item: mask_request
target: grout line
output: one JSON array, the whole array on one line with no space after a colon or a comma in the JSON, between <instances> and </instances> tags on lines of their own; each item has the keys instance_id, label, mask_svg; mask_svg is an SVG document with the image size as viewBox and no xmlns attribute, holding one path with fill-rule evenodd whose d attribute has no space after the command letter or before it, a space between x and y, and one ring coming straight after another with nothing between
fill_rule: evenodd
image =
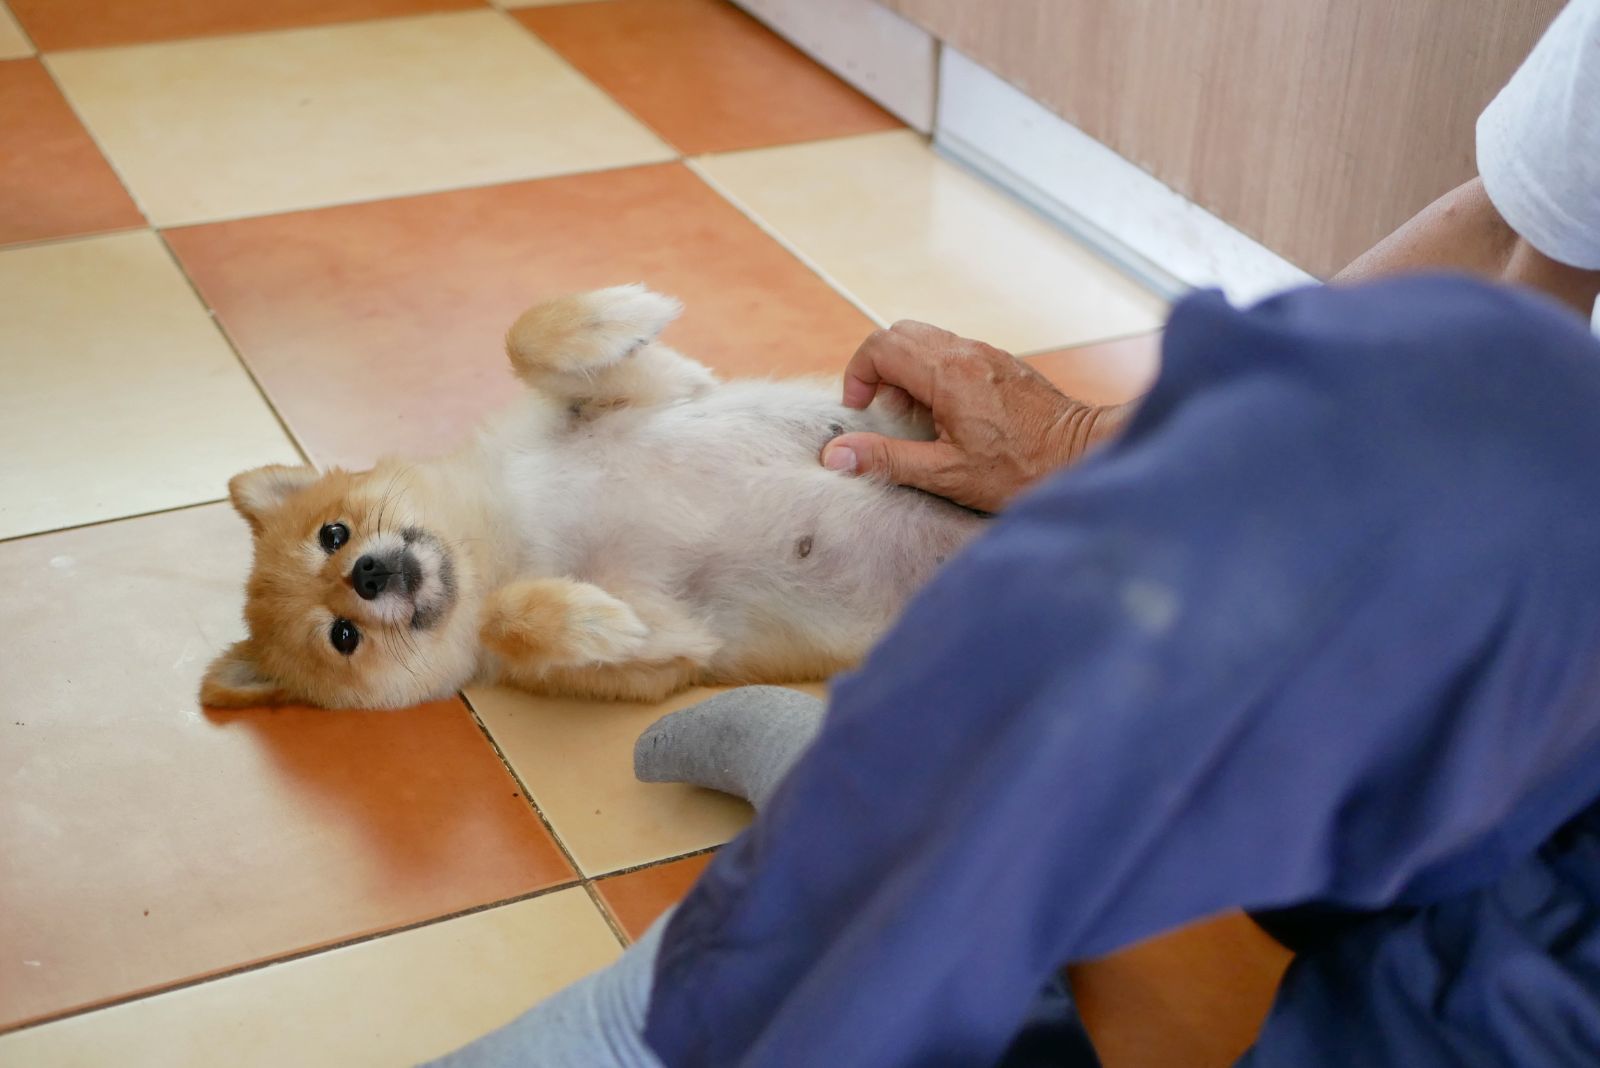
<instances>
[{"instance_id":1,"label":"grout line","mask_svg":"<svg viewBox=\"0 0 1600 1068\"><path fill-rule=\"evenodd\" d=\"M432 11L350 18L318 23L266 27L228 32L193 34L116 43L39 51L38 55L80 55L113 51L141 50L173 45L197 44L223 40L282 35L291 33L350 27L376 23L411 21L474 14L498 10L497 6L488 0L477 0L478 6L470 9L451 8Z\"/></svg>"},{"instance_id":2,"label":"grout line","mask_svg":"<svg viewBox=\"0 0 1600 1068\"><path fill-rule=\"evenodd\" d=\"M632 943L621 926L620 921L605 902L596 885L592 881L587 881L582 884L584 889L619 943L624 950Z\"/></svg>"},{"instance_id":3,"label":"grout line","mask_svg":"<svg viewBox=\"0 0 1600 1068\"><path fill-rule=\"evenodd\" d=\"M721 848L720 844L610 872L594 877L586 876L487 728L465 693L458 695L499 759L571 867L574 878L525 893L469 907L425 919L238 966L36 1018L15 1026L0 1026L0 1037L109 1009L375 941L498 908L581 887L624 949L632 944L594 885L597 881L633 873L702 855Z\"/></svg>"},{"instance_id":4,"label":"grout line","mask_svg":"<svg viewBox=\"0 0 1600 1068\"><path fill-rule=\"evenodd\" d=\"M163 233L151 220L150 214L105 146L96 135L84 115L80 113L48 62L41 61L41 65L62 99L79 123L85 134L123 188L138 212L150 225L150 229L171 263L205 314L211 325L230 352L291 446L304 463L313 466L308 449L293 430L245 359L240 348L224 327L215 309L208 303Z\"/></svg>"},{"instance_id":5,"label":"grout line","mask_svg":"<svg viewBox=\"0 0 1600 1068\"><path fill-rule=\"evenodd\" d=\"M727 843L719 843L678 854L620 868L590 877L592 881L599 882L632 874L684 860L691 859L716 851L724 847Z\"/></svg>"},{"instance_id":6,"label":"grout line","mask_svg":"<svg viewBox=\"0 0 1600 1068\"><path fill-rule=\"evenodd\" d=\"M515 10L534 10L534 7L514 9L508 9L494 2L494 9L506 20L548 52L563 67L599 93L616 108L632 119L659 140L673 153L673 158L681 163L685 158L685 152L666 137L665 133L657 129L571 62L556 46L543 38L533 29L516 16Z\"/></svg>"},{"instance_id":7,"label":"grout line","mask_svg":"<svg viewBox=\"0 0 1600 1068\"><path fill-rule=\"evenodd\" d=\"M685 853L649 861L593 876L589 875L577 860L551 820L538 804L534 795L482 719L467 693L461 690L458 695L490 747L521 792L524 798L579 879L579 883L588 894L623 948L627 948L631 942L599 892L596 883L601 880L626 875L705 854L721 848L721 843Z\"/></svg>"},{"instance_id":8,"label":"grout line","mask_svg":"<svg viewBox=\"0 0 1600 1068\"><path fill-rule=\"evenodd\" d=\"M675 144L661 131L573 64L553 45L515 15L520 11L535 11L545 6L573 6L600 3L608 0L566 0L556 5L531 5L507 9L500 0L488 0L496 8L542 45L549 49L566 67L600 91L616 106L648 129L677 153L680 160L687 160L691 153ZM731 5L737 13L753 21L810 64L856 95L861 97L892 118L898 125L893 129L910 130L924 136L890 110L811 55L803 48L768 23L761 15L746 9L736 0ZM696 153L702 155L755 151L890 132L895 130L870 130L851 134L826 134Z\"/></svg>"},{"instance_id":9,"label":"grout line","mask_svg":"<svg viewBox=\"0 0 1600 1068\"><path fill-rule=\"evenodd\" d=\"M684 159L684 165L708 187L796 259L799 263L867 317L872 322L880 327L887 327L890 323L866 304L810 256L801 250L759 214L703 169L701 163L704 156ZM844 137L825 140L844 140ZM877 136L873 135L850 135L855 136Z\"/></svg>"},{"instance_id":10,"label":"grout line","mask_svg":"<svg viewBox=\"0 0 1600 1068\"><path fill-rule=\"evenodd\" d=\"M56 235L0 244L0 254L15 251L60 245L78 241L84 241L128 234L153 231L153 227L146 222L140 225L119 227Z\"/></svg>"},{"instance_id":11,"label":"grout line","mask_svg":"<svg viewBox=\"0 0 1600 1068\"><path fill-rule=\"evenodd\" d=\"M166 237L166 230L480 189L681 162L716 192L875 323L882 320L685 157L667 137L569 62L566 57L505 8L491 1L481 9L498 13L545 48L560 63L658 139L672 153L670 157L540 175L515 177L476 184L448 186L355 200L346 200L161 226L154 223L135 191L46 62L47 55L126 49L349 26L398 19L366 19L223 34L215 34L43 53L23 29L34 58L42 67L96 149L148 225L47 238L4 246L8 250L61 243L121 233L153 232L296 451L309 465L310 453L281 412ZM631 943L595 886L596 880L619 877L713 852L720 844L592 876L587 875L480 717L465 692L460 696L470 715L567 862L576 880L367 934L44 1016L15 1027L0 1027L1 1036L288 963L581 886L623 947ZM0 542L25 540L62 532L208 506L223 501L223 497L0 538ZM473 13L443 10L409 17L419 19ZM833 140L838 138L819 138L751 149Z\"/></svg>"},{"instance_id":12,"label":"grout line","mask_svg":"<svg viewBox=\"0 0 1600 1068\"><path fill-rule=\"evenodd\" d=\"M26 540L156 516L197 509L226 502L226 496L127 514L114 516L35 531L0 538L0 544L9 544Z\"/></svg>"},{"instance_id":13,"label":"grout line","mask_svg":"<svg viewBox=\"0 0 1600 1068\"><path fill-rule=\"evenodd\" d=\"M352 207L491 189L508 186L635 169L670 165L684 162L683 156L673 156L559 171L547 174L527 175L454 185L448 185L355 198L325 201L296 206L166 223L153 223L151 227L161 232L182 230Z\"/></svg>"},{"instance_id":14,"label":"grout line","mask_svg":"<svg viewBox=\"0 0 1600 1068\"><path fill-rule=\"evenodd\" d=\"M509 4L504 0L486 0L489 4L499 10L509 13L522 10L530 10L537 7L546 6L572 6L600 2L602 0L557 0L553 3L540 4L536 3Z\"/></svg>"},{"instance_id":15,"label":"grout line","mask_svg":"<svg viewBox=\"0 0 1600 1068\"><path fill-rule=\"evenodd\" d=\"M482 719L467 693L460 690L458 696L501 764L518 787L524 798L560 851L563 857L582 882L587 884L589 878L551 821L538 804L534 796Z\"/></svg>"},{"instance_id":16,"label":"grout line","mask_svg":"<svg viewBox=\"0 0 1600 1068\"><path fill-rule=\"evenodd\" d=\"M482 13L497 14L544 49L557 62L633 120L658 141L668 154L659 157L549 173L497 178L481 182L437 186L352 199L340 199L303 205L173 222L159 222L153 218L114 159L71 98L46 59L47 55L70 55L106 49L79 49L40 53L35 57L91 142L149 227L157 232L240 221L464 191L681 162L685 160L683 153L650 125L631 112L602 87L571 65L558 51L504 9L482 0ZM139 48L170 43L291 32L328 27L414 20L477 13L473 11L442 11L409 16L355 20L350 22L284 28L192 38L183 38L104 48Z\"/></svg>"},{"instance_id":17,"label":"grout line","mask_svg":"<svg viewBox=\"0 0 1600 1068\"><path fill-rule=\"evenodd\" d=\"M36 41L13 9L6 3L6 8L19 34L31 51L29 55L9 57L13 60L30 60L41 61L43 53Z\"/></svg>"},{"instance_id":18,"label":"grout line","mask_svg":"<svg viewBox=\"0 0 1600 1068\"><path fill-rule=\"evenodd\" d=\"M155 224L125 175L91 126L84 114L79 110L49 61L50 56L62 53L39 53L39 62L56 91L69 110L92 145L110 170L141 217L152 229Z\"/></svg>"},{"instance_id":19,"label":"grout line","mask_svg":"<svg viewBox=\"0 0 1600 1068\"><path fill-rule=\"evenodd\" d=\"M309 451L282 414L253 370L246 361L239 346L224 327L215 309L208 302L161 230L151 219L151 215L104 144L100 140L84 115L80 113L50 64L41 60L42 67L95 149L110 169L161 246L169 260L187 286L219 337L234 356L237 363L303 463L313 466Z\"/></svg>"},{"instance_id":20,"label":"grout line","mask_svg":"<svg viewBox=\"0 0 1600 1068\"><path fill-rule=\"evenodd\" d=\"M195 281L187 272L180 258L167 240L163 232L156 230L156 237L175 268L183 278L197 301L206 312L212 326L233 354L239 367L251 382L262 402L273 417L304 464L316 468L309 450L290 426L286 418L274 402L269 392L245 359L241 348L225 327L216 310L208 304Z\"/></svg>"},{"instance_id":21,"label":"grout line","mask_svg":"<svg viewBox=\"0 0 1600 1068\"><path fill-rule=\"evenodd\" d=\"M1046 226L1089 254L1119 276L1170 305L1174 299L1092 241L956 156L943 151L936 140L906 127L908 131L921 138L933 153L975 178L1008 201L1020 206ZM759 148L697 155L682 160L686 167L760 229L881 328L888 326L889 322L743 200L706 170L704 163L716 156L730 156L767 150ZM1161 325L1147 330L1136 330L1114 336L1047 346L1016 355L1020 358L1126 339L1161 330ZM901 131L875 131L796 143L809 144L882 136Z\"/></svg>"},{"instance_id":22,"label":"grout line","mask_svg":"<svg viewBox=\"0 0 1600 1068\"><path fill-rule=\"evenodd\" d=\"M421 920L243 965L37 1018L20 1025L0 1027L0 1037L100 1011L297 961L374 941L575 888L576 881L558 884Z\"/></svg>"}]
</instances>

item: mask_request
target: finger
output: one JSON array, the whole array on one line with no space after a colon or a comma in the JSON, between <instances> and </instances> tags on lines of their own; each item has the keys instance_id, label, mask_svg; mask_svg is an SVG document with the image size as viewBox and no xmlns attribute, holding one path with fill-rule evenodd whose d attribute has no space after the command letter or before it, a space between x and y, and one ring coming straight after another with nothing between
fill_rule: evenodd
<instances>
[{"instance_id":1,"label":"finger","mask_svg":"<svg viewBox=\"0 0 1600 1068\"><path fill-rule=\"evenodd\" d=\"M871 433L859 432L842 435L830 441L823 451L823 464L829 469L857 475L876 475L896 484L913 487L948 496L957 481L953 476L959 468L962 455L954 446L944 442L910 441Z\"/></svg>"},{"instance_id":2,"label":"finger","mask_svg":"<svg viewBox=\"0 0 1600 1068\"><path fill-rule=\"evenodd\" d=\"M869 406L881 383L897 386L925 405L932 393L936 349L919 344L920 334L909 334L898 329L905 324L897 324L896 330L876 330L858 348L847 365L844 374L843 402L848 408L863 409Z\"/></svg>"},{"instance_id":3,"label":"finger","mask_svg":"<svg viewBox=\"0 0 1600 1068\"><path fill-rule=\"evenodd\" d=\"M895 418L907 418L926 413L927 409L914 400L909 393L897 386L881 384L879 388L874 402L880 411Z\"/></svg>"},{"instance_id":4,"label":"finger","mask_svg":"<svg viewBox=\"0 0 1600 1068\"><path fill-rule=\"evenodd\" d=\"M962 340L961 336L943 328L917 320L904 319L896 321L890 328L890 332L903 336L915 341L946 344Z\"/></svg>"}]
</instances>

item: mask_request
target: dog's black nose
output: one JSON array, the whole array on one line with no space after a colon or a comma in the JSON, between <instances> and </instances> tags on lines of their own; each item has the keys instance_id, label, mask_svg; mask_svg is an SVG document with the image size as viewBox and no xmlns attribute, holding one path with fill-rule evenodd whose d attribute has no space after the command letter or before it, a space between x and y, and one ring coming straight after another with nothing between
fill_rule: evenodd
<instances>
[{"instance_id":1,"label":"dog's black nose","mask_svg":"<svg viewBox=\"0 0 1600 1068\"><path fill-rule=\"evenodd\" d=\"M363 599L372 600L383 592L397 572L373 555L364 555L358 559L352 570L350 577L353 587Z\"/></svg>"}]
</instances>

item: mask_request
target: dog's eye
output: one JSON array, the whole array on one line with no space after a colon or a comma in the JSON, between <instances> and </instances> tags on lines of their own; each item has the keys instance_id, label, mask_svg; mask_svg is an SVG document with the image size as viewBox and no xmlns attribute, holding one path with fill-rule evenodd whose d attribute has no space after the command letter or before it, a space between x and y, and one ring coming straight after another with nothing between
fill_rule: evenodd
<instances>
[{"instance_id":1,"label":"dog's eye","mask_svg":"<svg viewBox=\"0 0 1600 1068\"><path fill-rule=\"evenodd\" d=\"M343 523L330 523L321 527L319 534L320 543L326 553L332 554L348 542L349 538L348 528Z\"/></svg>"},{"instance_id":2,"label":"dog's eye","mask_svg":"<svg viewBox=\"0 0 1600 1068\"><path fill-rule=\"evenodd\" d=\"M361 637L360 632L349 620L339 619L333 623L330 633L330 641L334 648L342 654L348 656L352 654L360 643Z\"/></svg>"}]
</instances>

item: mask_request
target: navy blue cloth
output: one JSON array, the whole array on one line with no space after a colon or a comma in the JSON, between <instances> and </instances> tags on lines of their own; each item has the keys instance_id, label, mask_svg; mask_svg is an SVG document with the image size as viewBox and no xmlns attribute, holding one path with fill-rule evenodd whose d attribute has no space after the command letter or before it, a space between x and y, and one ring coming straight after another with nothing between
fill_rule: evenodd
<instances>
[{"instance_id":1,"label":"navy blue cloth","mask_svg":"<svg viewBox=\"0 0 1600 1068\"><path fill-rule=\"evenodd\" d=\"M1036 997L1020 1030L1012 1039L999 1060L1000 1068L1100 1068L1100 1061L1078 1012L1065 976L1059 973L1054 975Z\"/></svg>"},{"instance_id":2,"label":"navy blue cloth","mask_svg":"<svg viewBox=\"0 0 1600 1068\"><path fill-rule=\"evenodd\" d=\"M1302 289L1241 312L1213 293L1182 301L1168 324L1160 379L1121 441L1028 495L924 591L860 670L836 685L825 730L752 827L718 856L670 923L659 958L646 1038L668 1066L992 1066L1024 1024L1038 990L1059 967L1222 910L1300 907L1375 913L1296 961L1250 1065L1594 1064L1600 1047L1600 948L1593 931L1600 872L1594 817L1579 818L1600 796L1600 348L1575 316L1539 299L1454 278L1424 278L1358 289Z\"/></svg>"}]
</instances>

